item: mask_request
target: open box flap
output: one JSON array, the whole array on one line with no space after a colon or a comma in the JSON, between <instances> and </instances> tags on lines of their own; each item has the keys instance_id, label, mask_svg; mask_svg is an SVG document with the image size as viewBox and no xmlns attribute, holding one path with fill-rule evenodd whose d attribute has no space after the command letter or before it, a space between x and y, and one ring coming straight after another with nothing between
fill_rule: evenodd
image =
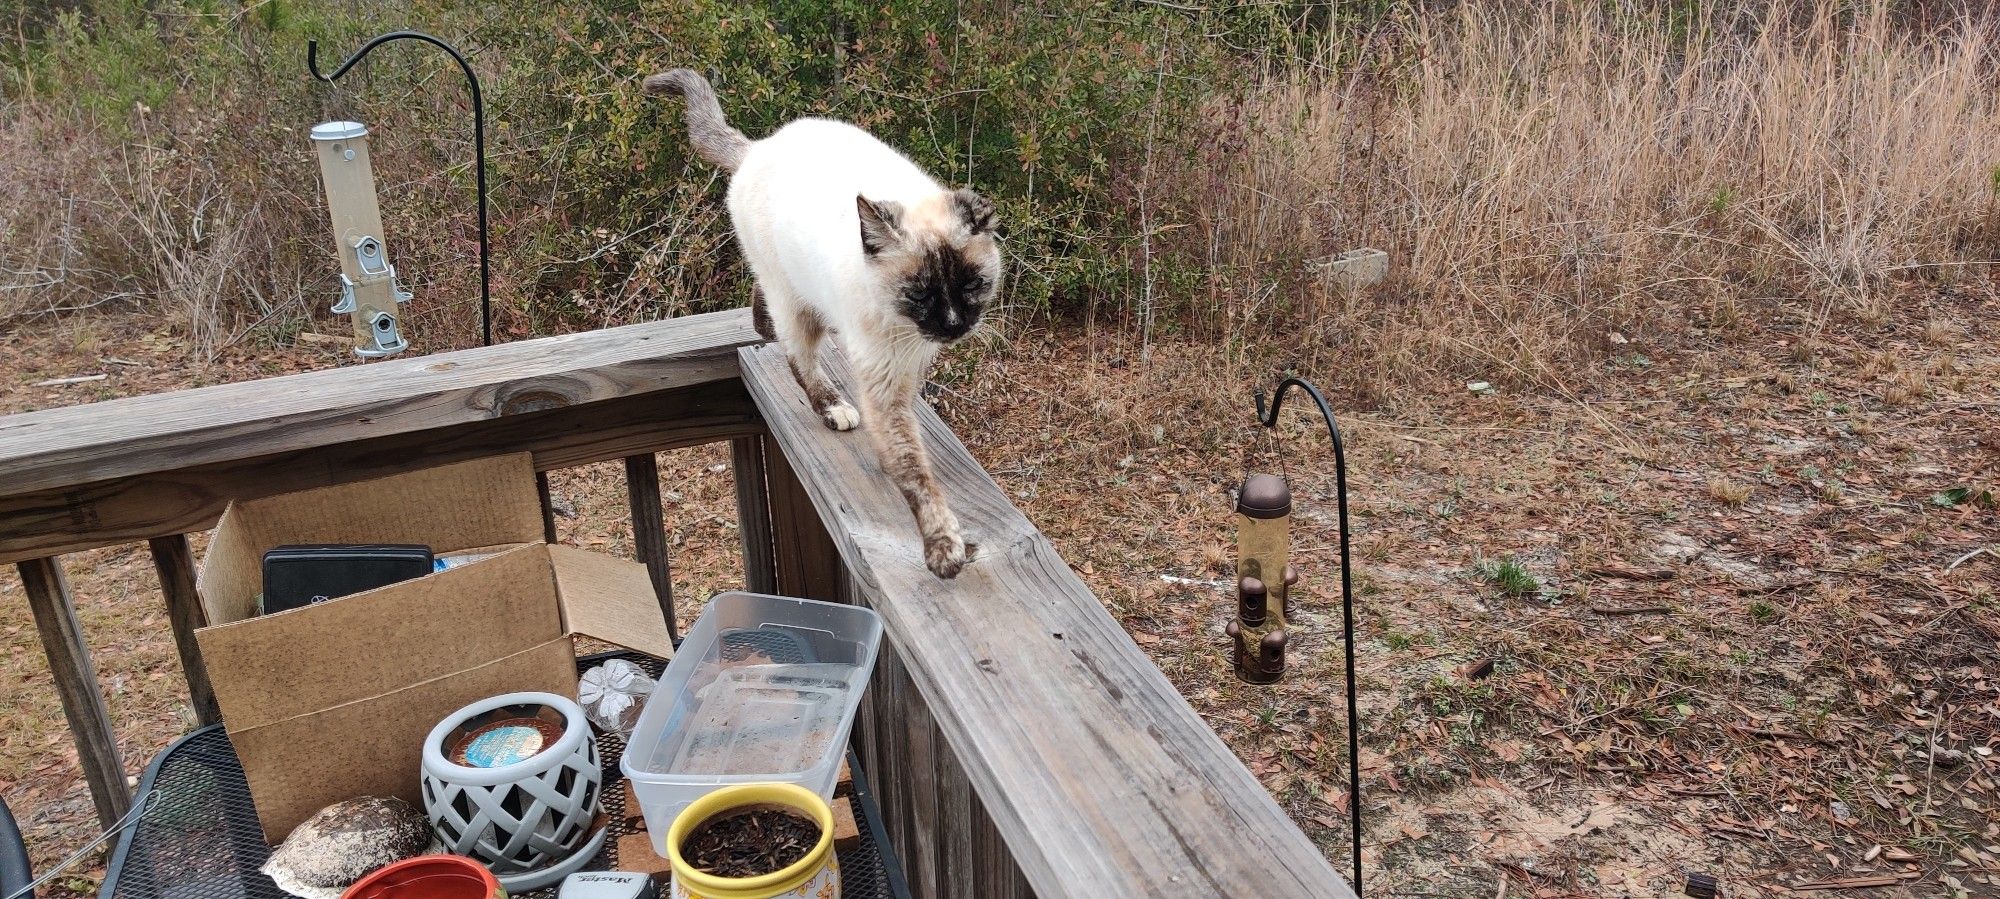
<instances>
[{"instance_id":1,"label":"open box flap","mask_svg":"<svg viewBox=\"0 0 2000 899\"><path fill-rule=\"evenodd\" d=\"M308 817L330 804L359 796L397 796L422 809L420 777L422 741L432 727L453 712L481 699L512 692L539 691L575 698L577 685L571 640L562 637L480 665L380 695L240 730L230 718L229 734L243 765L266 838L274 846Z\"/></svg>"},{"instance_id":2,"label":"open box flap","mask_svg":"<svg viewBox=\"0 0 2000 899\"><path fill-rule=\"evenodd\" d=\"M560 589L564 628L571 634L585 636L665 659L673 657L673 647L662 610L645 565L566 546L549 547L549 554Z\"/></svg>"},{"instance_id":3,"label":"open box flap","mask_svg":"<svg viewBox=\"0 0 2000 899\"><path fill-rule=\"evenodd\" d=\"M520 453L421 469L387 477L232 503L222 516L199 573L197 585L209 623L221 624L253 617L262 587L262 554L276 546L298 544L383 543L424 544L439 555L471 548L542 541L544 535L531 455Z\"/></svg>"},{"instance_id":4,"label":"open box flap","mask_svg":"<svg viewBox=\"0 0 2000 899\"><path fill-rule=\"evenodd\" d=\"M531 543L469 565L303 608L200 629L196 635L231 733L396 690L563 637L565 632L547 544Z\"/></svg>"}]
</instances>

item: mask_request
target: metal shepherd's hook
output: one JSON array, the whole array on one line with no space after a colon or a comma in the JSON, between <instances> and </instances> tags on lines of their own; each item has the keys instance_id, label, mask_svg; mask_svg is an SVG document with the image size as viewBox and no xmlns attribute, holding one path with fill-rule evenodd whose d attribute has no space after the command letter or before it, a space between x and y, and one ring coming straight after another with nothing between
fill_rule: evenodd
<instances>
[{"instance_id":1,"label":"metal shepherd's hook","mask_svg":"<svg viewBox=\"0 0 2000 899\"><path fill-rule=\"evenodd\" d=\"M483 102L480 83L470 64L456 47L438 38L418 31L398 31L374 37L346 59L330 74L322 74L317 64L317 40L308 40L308 68L313 77L327 83L334 83L379 45L402 39L413 39L433 45L447 52L461 69L468 82L474 119L475 169L478 210L482 345L491 345L490 287L488 221L488 191L486 173Z\"/></svg>"},{"instance_id":2,"label":"metal shepherd's hook","mask_svg":"<svg viewBox=\"0 0 2000 899\"><path fill-rule=\"evenodd\" d=\"M1275 429L1282 404L1290 388L1299 387L1313 400L1324 419L1334 453L1338 516L1346 685L1350 820L1354 892L1359 896L1362 891L1362 822L1358 750L1358 709L1355 658L1355 634L1351 580L1350 544L1344 447L1337 421L1326 400L1314 385L1301 378L1289 377L1280 382L1267 410L1265 393L1259 390L1255 395L1259 424Z\"/></svg>"}]
</instances>

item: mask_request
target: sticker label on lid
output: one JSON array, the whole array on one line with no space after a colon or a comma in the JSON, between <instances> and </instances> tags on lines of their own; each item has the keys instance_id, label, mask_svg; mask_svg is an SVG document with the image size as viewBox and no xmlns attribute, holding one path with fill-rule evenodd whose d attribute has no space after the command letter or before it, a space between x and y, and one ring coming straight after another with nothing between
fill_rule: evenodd
<instances>
[{"instance_id":1,"label":"sticker label on lid","mask_svg":"<svg viewBox=\"0 0 2000 899\"><path fill-rule=\"evenodd\" d=\"M478 733L466 745L462 753L464 765L479 768L497 768L524 761L538 754L544 746L544 734L534 726L519 724L500 726Z\"/></svg>"}]
</instances>

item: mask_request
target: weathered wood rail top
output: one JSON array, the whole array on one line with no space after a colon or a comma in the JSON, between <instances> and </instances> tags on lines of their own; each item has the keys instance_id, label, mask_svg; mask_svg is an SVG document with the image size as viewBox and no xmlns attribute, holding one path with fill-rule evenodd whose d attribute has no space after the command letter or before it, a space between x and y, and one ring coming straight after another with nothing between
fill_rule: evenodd
<instances>
[{"instance_id":1,"label":"weathered wood rail top","mask_svg":"<svg viewBox=\"0 0 2000 899\"><path fill-rule=\"evenodd\" d=\"M663 449L756 432L754 411L737 385L736 348L758 341L747 310L734 310L564 336L0 417L0 563L207 528L229 500L385 475L425 458L437 463L489 454L500 444L535 450L542 470L618 458L640 449ZM562 435L589 430L595 440L578 443Z\"/></svg>"},{"instance_id":2,"label":"weathered wood rail top","mask_svg":"<svg viewBox=\"0 0 2000 899\"><path fill-rule=\"evenodd\" d=\"M196 713L205 724L217 715L192 631L202 623L187 533L209 527L229 500L352 481L459 459L531 451L539 471L624 459L635 544L672 621L671 579L655 452L731 440L748 588L868 604L884 617L886 642L854 736L883 804L884 820L916 894L927 899L975 897L1352 897L1346 884L935 415L922 409L922 430L950 499L981 550L956 581L939 581L923 567L908 510L880 470L865 433L830 433L810 411L776 347L759 347L745 310L243 383L0 418L0 560L17 563L101 819L115 821L126 806L125 777L145 761L121 756L63 573L60 553L144 541L151 547Z\"/></svg>"},{"instance_id":3,"label":"weathered wood rail top","mask_svg":"<svg viewBox=\"0 0 2000 899\"><path fill-rule=\"evenodd\" d=\"M735 349L760 340L743 309L427 356L411 356L374 363L0 417L0 492L11 494L157 472L569 406L628 395L736 378Z\"/></svg>"}]
</instances>

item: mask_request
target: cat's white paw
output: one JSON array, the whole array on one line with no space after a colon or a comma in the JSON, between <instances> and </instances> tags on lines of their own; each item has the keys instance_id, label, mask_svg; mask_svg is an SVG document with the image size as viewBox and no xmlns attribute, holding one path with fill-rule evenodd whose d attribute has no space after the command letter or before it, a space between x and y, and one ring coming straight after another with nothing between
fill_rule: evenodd
<instances>
[{"instance_id":1,"label":"cat's white paw","mask_svg":"<svg viewBox=\"0 0 2000 899\"><path fill-rule=\"evenodd\" d=\"M954 531L925 539L925 565L937 576L944 579L951 579L957 576L969 559L974 546L967 543Z\"/></svg>"},{"instance_id":2,"label":"cat's white paw","mask_svg":"<svg viewBox=\"0 0 2000 899\"><path fill-rule=\"evenodd\" d=\"M851 405L845 402L840 402L827 407L822 414L823 421L830 429L843 432L851 430L858 426L860 419L858 411Z\"/></svg>"}]
</instances>

